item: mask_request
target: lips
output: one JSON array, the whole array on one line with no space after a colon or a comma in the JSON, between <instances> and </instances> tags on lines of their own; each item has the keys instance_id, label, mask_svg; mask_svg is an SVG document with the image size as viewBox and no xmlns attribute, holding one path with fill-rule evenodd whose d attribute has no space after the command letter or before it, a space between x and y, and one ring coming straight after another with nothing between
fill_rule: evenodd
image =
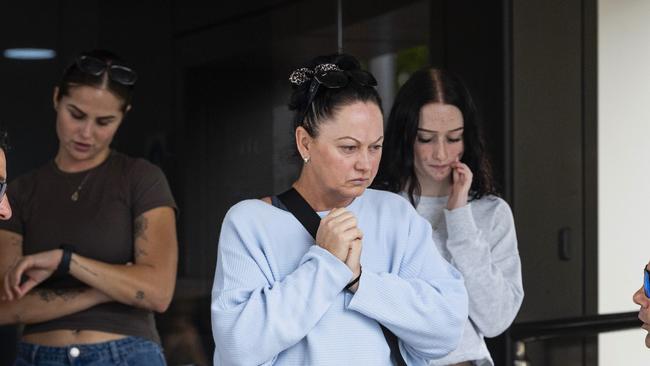
<instances>
[{"instance_id":1,"label":"lips","mask_svg":"<svg viewBox=\"0 0 650 366\"><path fill-rule=\"evenodd\" d=\"M73 142L73 148L78 151L83 152L85 152L89 151L92 145L91 144L87 144L74 141Z\"/></svg>"},{"instance_id":2,"label":"lips","mask_svg":"<svg viewBox=\"0 0 650 366\"><path fill-rule=\"evenodd\" d=\"M353 183L356 184L365 184L370 180L367 178L358 178L356 179L349 180Z\"/></svg>"}]
</instances>

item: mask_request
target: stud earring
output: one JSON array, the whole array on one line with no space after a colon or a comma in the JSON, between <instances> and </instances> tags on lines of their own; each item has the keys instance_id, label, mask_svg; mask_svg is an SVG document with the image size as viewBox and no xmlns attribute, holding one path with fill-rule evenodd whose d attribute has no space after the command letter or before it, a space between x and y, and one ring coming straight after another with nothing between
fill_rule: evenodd
<instances>
[{"instance_id":1,"label":"stud earring","mask_svg":"<svg viewBox=\"0 0 650 366\"><path fill-rule=\"evenodd\" d=\"M310 159L310 158L308 155L307 157L303 157L303 160L305 164L309 163Z\"/></svg>"}]
</instances>

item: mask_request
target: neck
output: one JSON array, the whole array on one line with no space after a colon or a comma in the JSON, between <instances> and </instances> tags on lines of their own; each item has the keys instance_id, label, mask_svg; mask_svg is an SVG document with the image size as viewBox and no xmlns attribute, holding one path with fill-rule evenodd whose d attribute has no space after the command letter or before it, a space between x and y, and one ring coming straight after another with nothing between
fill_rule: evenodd
<instances>
[{"instance_id":1,"label":"neck","mask_svg":"<svg viewBox=\"0 0 650 366\"><path fill-rule=\"evenodd\" d=\"M449 178L442 181L428 180L424 180L418 177L418 181L420 185L421 192L420 193L421 196L436 197L440 197L449 196L451 192L451 188L452 184L450 174Z\"/></svg>"},{"instance_id":2,"label":"neck","mask_svg":"<svg viewBox=\"0 0 650 366\"><path fill-rule=\"evenodd\" d=\"M110 153L110 149L107 149L96 156L90 159L84 160L79 160L75 159L70 156L60 147L58 152L54 159L57 166L60 170L69 173L74 173L89 170L98 166L105 161L108 157Z\"/></svg>"},{"instance_id":3,"label":"neck","mask_svg":"<svg viewBox=\"0 0 650 366\"><path fill-rule=\"evenodd\" d=\"M355 198L343 197L326 189L319 184L317 180L313 178L303 170L300 176L293 186L315 211L328 211L337 208L347 207Z\"/></svg>"}]
</instances>

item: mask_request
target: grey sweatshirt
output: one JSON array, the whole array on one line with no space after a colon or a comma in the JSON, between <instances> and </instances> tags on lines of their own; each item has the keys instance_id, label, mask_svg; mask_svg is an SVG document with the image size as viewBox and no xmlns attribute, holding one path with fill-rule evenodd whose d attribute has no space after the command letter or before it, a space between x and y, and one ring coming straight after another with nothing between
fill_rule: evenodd
<instances>
[{"instance_id":1,"label":"grey sweatshirt","mask_svg":"<svg viewBox=\"0 0 650 366\"><path fill-rule=\"evenodd\" d=\"M464 335L458 348L447 356L441 359L431 361L429 365L448 365L466 361L473 361L475 365L481 366L494 365L486 346L483 337L495 337L507 329L515 318L523 299L523 291L521 275L521 265L517 247L517 241L511 209L505 201L495 196L487 196L480 199L472 201L466 206L449 211L446 207L448 197L419 197L417 211L432 224L434 241L440 254L463 274L469 297L469 319L465 326Z\"/></svg>"}]
</instances>

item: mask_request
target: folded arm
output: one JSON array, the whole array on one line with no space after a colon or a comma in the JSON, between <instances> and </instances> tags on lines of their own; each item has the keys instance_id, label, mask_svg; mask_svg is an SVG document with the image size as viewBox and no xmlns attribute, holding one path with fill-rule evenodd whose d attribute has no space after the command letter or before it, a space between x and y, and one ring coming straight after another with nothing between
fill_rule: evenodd
<instances>
[{"instance_id":1,"label":"folded arm","mask_svg":"<svg viewBox=\"0 0 650 366\"><path fill-rule=\"evenodd\" d=\"M99 291L88 288L61 290L37 289L20 299L8 300L4 294L0 300L0 325L15 324L27 324L41 322L55 319L81 311L110 300L106 295ZM0 230L0 274L4 276L19 260L22 255L22 248L23 236L7 230Z\"/></svg>"},{"instance_id":2,"label":"folded arm","mask_svg":"<svg viewBox=\"0 0 650 366\"><path fill-rule=\"evenodd\" d=\"M73 253L71 258L69 272L72 276L107 295L114 301L137 307L160 312L165 311L171 301L175 283L177 259L177 247L174 211L169 207L159 207L150 210L137 217L134 224L134 263L109 264ZM61 261L62 250L58 249L22 257L14 268L8 272L9 283L4 285L7 297L22 298L34 287L50 276ZM23 275L27 275L29 280L20 284Z\"/></svg>"},{"instance_id":3,"label":"folded arm","mask_svg":"<svg viewBox=\"0 0 650 366\"><path fill-rule=\"evenodd\" d=\"M114 265L87 258L74 254L71 259L70 274L84 283L105 293L116 301L129 305L159 312L164 312L170 304L174 291L177 263L177 246L174 211L169 207L160 207L148 211L136 218L134 226L134 264Z\"/></svg>"},{"instance_id":4,"label":"folded arm","mask_svg":"<svg viewBox=\"0 0 650 366\"><path fill-rule=\"evenodd\" d=\"M27 324L38 323L55 319L82 311L99 304L110 301L110 298L98 290L89 288L77 288L75 289L58 290L44 289L36 289L20 299L10 301L4 300L0 300L0 325L15 324Z\"/></svg>"}]
</instances>

